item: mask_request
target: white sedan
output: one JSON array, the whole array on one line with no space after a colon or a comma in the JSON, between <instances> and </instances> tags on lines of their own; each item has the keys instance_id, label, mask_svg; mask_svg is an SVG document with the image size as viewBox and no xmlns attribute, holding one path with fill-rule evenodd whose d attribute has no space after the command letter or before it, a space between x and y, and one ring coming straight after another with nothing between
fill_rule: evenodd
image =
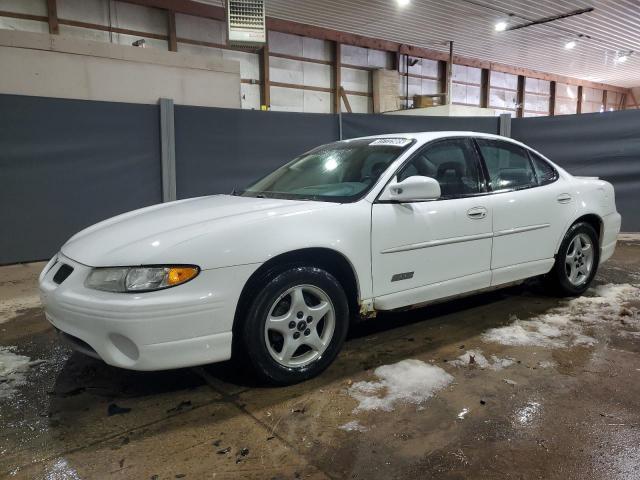
<instances>
[{"instance_id":1,"label":"white sedan","mask_svg":"<svg viewBox=\"0 0 640 480\"><path fill-rule=\"evenodd\" d=\"M505 285L542 275L558 293L577 296L587 289L599 265L613 254L622 218L616 211L613 185L596 178L575 177L525 145L503 137L471 132L431 132L359 138L327 144L305 153L241 191L155 205L109 219L77 233L46 266L40 277L40 292L48 321L78 350L114 366L138 370L155 370L191 366L238 358L250 362L261 379L276 384L289 384L317 375L337 357L353 318L373 316L380 311L404 309L451 297Z\"/></svg>"}]
</instances>

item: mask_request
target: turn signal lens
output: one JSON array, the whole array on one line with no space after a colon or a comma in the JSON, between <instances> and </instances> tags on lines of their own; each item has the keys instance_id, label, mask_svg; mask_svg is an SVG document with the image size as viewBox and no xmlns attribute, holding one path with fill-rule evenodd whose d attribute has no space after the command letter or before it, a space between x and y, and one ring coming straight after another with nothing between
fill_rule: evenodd
<instances>
[{"instance_id":1,"label":"turn signal lens","mask_svg":"<svg viewBox=\"0 0 640 480\"><path fill-rule=\"evenodd\" d=\"M187 281L195 277L198 273L198 269L193 267L173 267L169 269L167 276L167 286L173 286Z\"/></svg>"}]
</instances>

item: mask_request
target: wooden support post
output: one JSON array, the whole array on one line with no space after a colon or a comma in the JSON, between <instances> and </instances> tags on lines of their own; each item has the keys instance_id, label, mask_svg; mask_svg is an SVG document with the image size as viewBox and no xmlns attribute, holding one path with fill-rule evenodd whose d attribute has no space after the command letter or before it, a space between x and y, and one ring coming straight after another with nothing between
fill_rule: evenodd
<instances>
[{"instance_id":1,"label":"wooden support post","mask_svg":"<svg viewBox=\"0 0 640 480\"><path fill-rule=\"evenodd\" d=\"M482 69L481 74L480 100L480 106L483 108L489 108L489 99L490 77L490 69Z\"/></svg>"},{"instance_id":2,"label":"wooden support post","mask_svg":"<svg viewBox=\"0 0 640 480\"><path fill-rule=\"evenodd\" d=\"M522 75L518 75L517 92L517 103L516 116L520 118L524 117L525 103L525 97L526 77Z\"/></svg>"},{"instance_id":3,"label":"wooden support post","mask_svg":"<svg viewBox=\"0 0 640 480\"><path fill-rule=\"evenodd\" d=\"M603 107L603 111L606 112L607 110L607 104L608 98L607 92L606 88L603 92L602 103Z\"/></svg>"},{"instance_id":4,"label":"wooden support post","mask_svg":"<svg viewBox=\"0 0 640 480\"><path fill-rule=\"evenodd\" d=\"M57 12L57 0L47 0L47 14L49 30L49 34L59 34L59 26Z\"/></svg>"},{"instance_id":5,"label":"wooden support post","mask_svg":"<svg viewBox=\"0 0 640 480\"><path fill-rule=\"evenodd\" d=\"M261 50L259 59L260 61L260 82L261 87L260 92L261 110L270 110L270 87L269 64L269 55L268 42Z\"/></svg>"},{"instance_id":6,"label":"wooden support post","mask_svg":"<svg viewBox=\"0 0 640 480\"><path fill-rule=\"evenodd\" d=\"M443 97L443 104L446 103L446 95L448 95L447 68L447 61L438 61L438 75L439 93L445 94L445 97Z\"/></svg>"},{"instance_id":7,"label":"wooden support post","mask_svg":"<svg viewBox=\"0 0 640 480\"><path fill-rule=\"evenodd\" d=\"M556 81L551 81L550 84L549 110L549 116L555 116L556 93Z\"/></svg>"},{"instance_id":8,"label":"wooden support post","mask_svg":"<svg viewBox=\"0 0 640 480\"><path fill-rule=\"evenodd\" d=\"M640 108L635 96L632 90L630 88L629 92L632 102L633 100L633 105L634 105L636 109Z\"/></svg>"},{"instance_id":9,"label":"wooden support post","mask_svg":"<svg viewBox=\"0 0 640 480\"><path fill-rule=\"evenodd\" d=\"M352 113L352 110L347 96L345 91L343 87L342 86L339 88L340 96L345 105L346 109L348 113Z\"/></svg>"},{"instance_id":10,"label":"wooden support post","mask_svg":"<svg viewBox=\"0 0 640 480\"><path fill-rule=\"evenodd\" d=\"M578 95L577 102L577 108L576 113L581 115L582 111L583 99L583 88L582 86L578 86L578 90L577 97Z\"/></svg>"},{"instance_id":11,"label":"wooden support post","mask_svg":"<svg viewBox=\"0 0 640 480\"><path fill-rule=\"evenodd\" d=\"M168 21L168 43L169 51L177 52L178 48L177 47L176 22L175 13L174 11L167 11Z\"/></svg>"},{"instance_id":12,"label":"wooden support post","mask_svg":"<svg viewBox=\"0 0 640 480\"><path fill-rule=\"evenodd\" d=\"M341 44L338 42L334 42L334 51L333 74L333 109L334 113L338 113L342 111L340 90L341 86Z\"/></svg>"}]
</instances>

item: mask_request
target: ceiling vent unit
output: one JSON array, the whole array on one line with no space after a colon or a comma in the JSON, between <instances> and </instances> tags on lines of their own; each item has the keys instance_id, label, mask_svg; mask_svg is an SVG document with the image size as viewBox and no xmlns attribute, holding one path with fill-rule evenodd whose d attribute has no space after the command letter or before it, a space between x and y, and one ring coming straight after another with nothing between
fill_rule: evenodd
<instances>
[{"instance_id":1,"label":"ceiling vent unit","mask_svg":"<svg viewBox=\"0 0 640 480\"><path fill-rule=\"evenodd\" d=\"M227 18L228 40L229 44L241 46L256 46L266 44L265 7L264 0L227 0Z\"/></svg>"}]
</instances>

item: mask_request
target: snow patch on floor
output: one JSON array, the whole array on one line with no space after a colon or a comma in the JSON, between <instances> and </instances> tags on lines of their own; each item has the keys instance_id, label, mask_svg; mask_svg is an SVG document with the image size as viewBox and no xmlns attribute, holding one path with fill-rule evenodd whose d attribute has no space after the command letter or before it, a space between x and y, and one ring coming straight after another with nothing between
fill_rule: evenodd
<instances>
[{"instance_id":1,"label":"snow patch on floor","mask_svg":"<svg viewBox=\"0 0 640 480\"><path fill-rule=\"evenodd\" d=\"M35 294L28 294L6 299L0 299L0 324L4 323L16 317L21 310L38 307L41 305L39 295Z\"/></svg>"},{"instance_id":2,"label":"snow patch on floor","mask_svg":"<svg viewBox=\"0 0 640 480\"><path fill-rule=\"evenodd\" d=\"M353 431L364 432L368 431L368 428L362 425L356 420L347 423L338 427L339 429L347 431Z\"/></svg>"},{"instance_id":3,"label":"snow patch on floor","mask_svg":"<svg viewBox=\"0 0 640 480\"><path fill-rule=\"evenodd\" d=\"M58 458L53 465L48 468L45 474L45 478L48 480L81 480L81 478L77 472L75 468L71 467L66 459L62 458Z\"/></svg>"},{"instance_id":4,"label":"snow patch on floor","mask_svg":"<svg viewBox=\"0 0 640 480\"><path fill-rule=\"evenodd\" d=\"M15 353L15 347L0 347L0 399L5 399L11 397L16 391L17 387L26 384L26 376L30 367L41 363L41 361L32 361L29 357L21 355Z\"/></svg>"},{"instance_id":5,"label":"snow patch on floor","mask_svg":"<svg viewBox=\"0 0 640 480\"><path fill-rule=\"evenodd\" d=\"M457 367L475 366L481 369L500 370L508 367L514 364L515 360L508 358L500 358L493 354L488 360L480 349L473 350L469 350L457 358L449 363Z\"/></svg>"},{"instance_id":6,"label":"snow patch on floor","mask_svg":"<svg viewBox=\"0 0 640 480\"><path fill-rule=\"evenodd\" d=\"M348 389L348 394L360 403L353 412L377 410L392 411L396 403L410 403L419 405L431 397L438 391L449 385L453 380L452 376L439 367L431 365L416 359L407 359L394 364L381 366L374 371L379 381L363 381L355 383Z\"/></svg>"},{"instance_id":7,"label":"snow patch on floor","mask_svg":"<svg viewBox=\"0 0 640 480\"><path fill-rule=\"evenodd\" d=\"M557 364L557 363L553 361L547 360L543 361L539 361L537 365L540 368L546 369L547 368L552 368L558 365Z\"/></svg>"},{"instance_id":8,"label":"snow patch on floor","mask_svg":"<svg viewBox=\"0 0 640 480\"><path fill-rule=\"evenodd\" d=\"M512 324L504 327L490 329L482 335L483 341L515 346L535 346L551 348L564 348L579 345L591 346L597 341L584 333L585 328L594 327L606 324L633 330L640 329L640 316L637 308L628 304L632 301L640 299L640 288L629 284L605 284L589 290L590 295L573 299L543 315L527 320L522 320L512 315Z\"/></svg>"}]
</instances>

